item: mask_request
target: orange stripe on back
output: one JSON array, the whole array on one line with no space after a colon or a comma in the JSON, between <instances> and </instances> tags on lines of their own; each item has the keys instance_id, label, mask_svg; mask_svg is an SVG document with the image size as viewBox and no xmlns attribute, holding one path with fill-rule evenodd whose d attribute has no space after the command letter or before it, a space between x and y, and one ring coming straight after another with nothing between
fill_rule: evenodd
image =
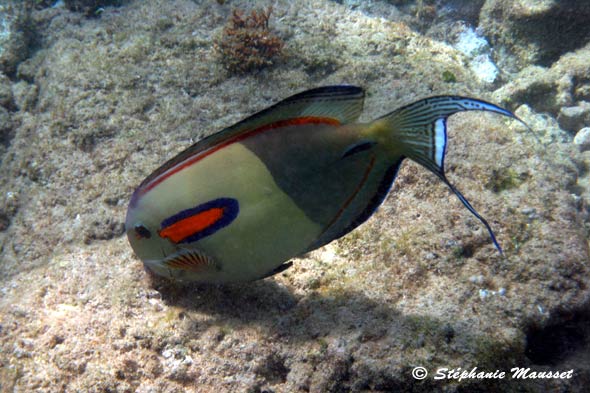
<instances>
[{"instance_id":1,"label":"orange stripe on back","mask_svg":"<svg viewBox=\"0 0 590 393\"><path fill-rule=\"evenodd\" d=\"M188 157L185 161L179 163L154 179L143 188L139 193L138 197L146 193L169 177L182 170L196 163L202 159L232 144L240 141L259 133L283 127L307 125L327 125L336 126L341 124L337 119L331 118L310 116L282 120L259 127L242 133L226 140L204 151L200 151L196 155Z\"/></svg>"}]
</instances>

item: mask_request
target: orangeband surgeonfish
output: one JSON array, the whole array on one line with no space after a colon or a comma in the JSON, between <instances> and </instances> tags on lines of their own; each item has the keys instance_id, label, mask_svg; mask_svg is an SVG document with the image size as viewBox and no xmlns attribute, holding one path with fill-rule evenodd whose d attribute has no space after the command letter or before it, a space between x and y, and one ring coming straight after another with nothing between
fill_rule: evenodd
<instances>
[{"instance_id":1,"label":"orangeband surgeonfish","mask_svg":"<svg viewBox=\"0 0 590 393\"><path fill-rule=\"evenodd\" d=\"M475 99L455 96L436 96L417 101L366 124L355 122L363 109L364 90L354 86L327 86L296 94L228 128L199 141L163 165L143 181L131 197L126 219L126 230L130 244L139 258L156 274L181 280L208 282L223 282L255 280L280 272L290 266L289 259L320 247L350 232L370 217L386 196L404 159L410 158L433 172L451 189L464 205L486 228L496 249L501 249L489 224L445 177L444 166L447 138L446 118L457 112L474 110L494 112L523 122L510 112L490 103Z\"/></svg>"}]
</instances>

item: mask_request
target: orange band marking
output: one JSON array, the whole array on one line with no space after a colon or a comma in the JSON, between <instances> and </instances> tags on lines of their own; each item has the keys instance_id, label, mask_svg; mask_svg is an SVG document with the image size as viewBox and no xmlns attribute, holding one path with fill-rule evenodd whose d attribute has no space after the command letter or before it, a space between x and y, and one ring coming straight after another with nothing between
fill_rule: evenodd
<instances>
[{"instance_id":1,"label":"orange band marking","mask_svg":"<svg viewBox=\"0 0 590 393\"><path fill-rule=\"evenodd\" d=\"M211 226L223 217L224 212L223 208L215 207L197 214L183 219L159 231L159 235L163 238L169 238L172 242L177 243L191 235Z\"/></svg>"},{"instance_id":2,"label":"orange band marking","mask_svg":"<svg viewBox=\"0 0 590 393\"><path fill-rule=\"evenodd\" d=\"M365 171L361 180L357 186L352 193L342 205L337 213L327 225L319 236L321 236L332 227L333 224L340 218L342 214L356 196L368 179L369 175L372 170L375 163L375 156L372 156L370 161Z\"/></svg>"}]
</instances>

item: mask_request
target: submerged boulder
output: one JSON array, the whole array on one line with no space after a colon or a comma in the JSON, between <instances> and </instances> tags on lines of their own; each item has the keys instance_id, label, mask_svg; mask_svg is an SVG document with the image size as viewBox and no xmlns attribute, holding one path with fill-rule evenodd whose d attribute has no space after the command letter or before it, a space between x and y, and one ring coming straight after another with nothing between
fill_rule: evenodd
<instances>
[{"instance_id":1,"label":"submerged boulder","mask_svg":"<svg viewBox=\"0 0 590 393\"><path fill-rule=\"evenodd\" d=\"M26 7L24 2L9 1L5 4L0 4L0 72L9 75L13 75L16 71L17 65L22 61L27 58L30 52L30 44L32 40L32 34L31 27L29 23L30 19L29 9Z\"/></svg>"},{"instance_id":2,"label":"submerged boulder","mask_svg":"<svg viewBox=\"0 0 590 393\"><path fill-rule=\"evenodd\" d=\"M590 40L590 7L576 0L539 0L535 1L525 0L487 0L482 8L479 20L480 26L490 40L494 48L499 52L497 57L502 60L501 67L514 71L530 64L549 66L565 53L575 50L584 46Z\"/></svg>"}]
</instances>

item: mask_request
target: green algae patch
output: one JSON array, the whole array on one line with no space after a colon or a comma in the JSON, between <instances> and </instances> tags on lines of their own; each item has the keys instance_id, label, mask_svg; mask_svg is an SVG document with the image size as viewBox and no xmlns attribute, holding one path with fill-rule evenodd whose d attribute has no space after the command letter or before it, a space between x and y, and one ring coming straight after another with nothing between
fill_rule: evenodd
<instances>
[{"instance_id":1,"label":"green algae patch","mask_svg":"<svg viewBox=\"0 0 590 393\"><path fill-rule=\"evenodd\" d=\"M490 178L485 184L486 188L496 193L520 187L529 177L529 174L525 172L520 173L515 170L511 168L504 168L500 169L496 169L492 170Z\"/></svg>"},{"instance_id":2,"label":"green algae patch","mask_svg":"<svg viewBox=\"0 0 590 393\"><path fill-rule=\"evenodd\" d=\"M453 72L446 70L442 72L442 78L445 83L453 83L457 82L457 78Z\"/></svg>"}]
</instances>

